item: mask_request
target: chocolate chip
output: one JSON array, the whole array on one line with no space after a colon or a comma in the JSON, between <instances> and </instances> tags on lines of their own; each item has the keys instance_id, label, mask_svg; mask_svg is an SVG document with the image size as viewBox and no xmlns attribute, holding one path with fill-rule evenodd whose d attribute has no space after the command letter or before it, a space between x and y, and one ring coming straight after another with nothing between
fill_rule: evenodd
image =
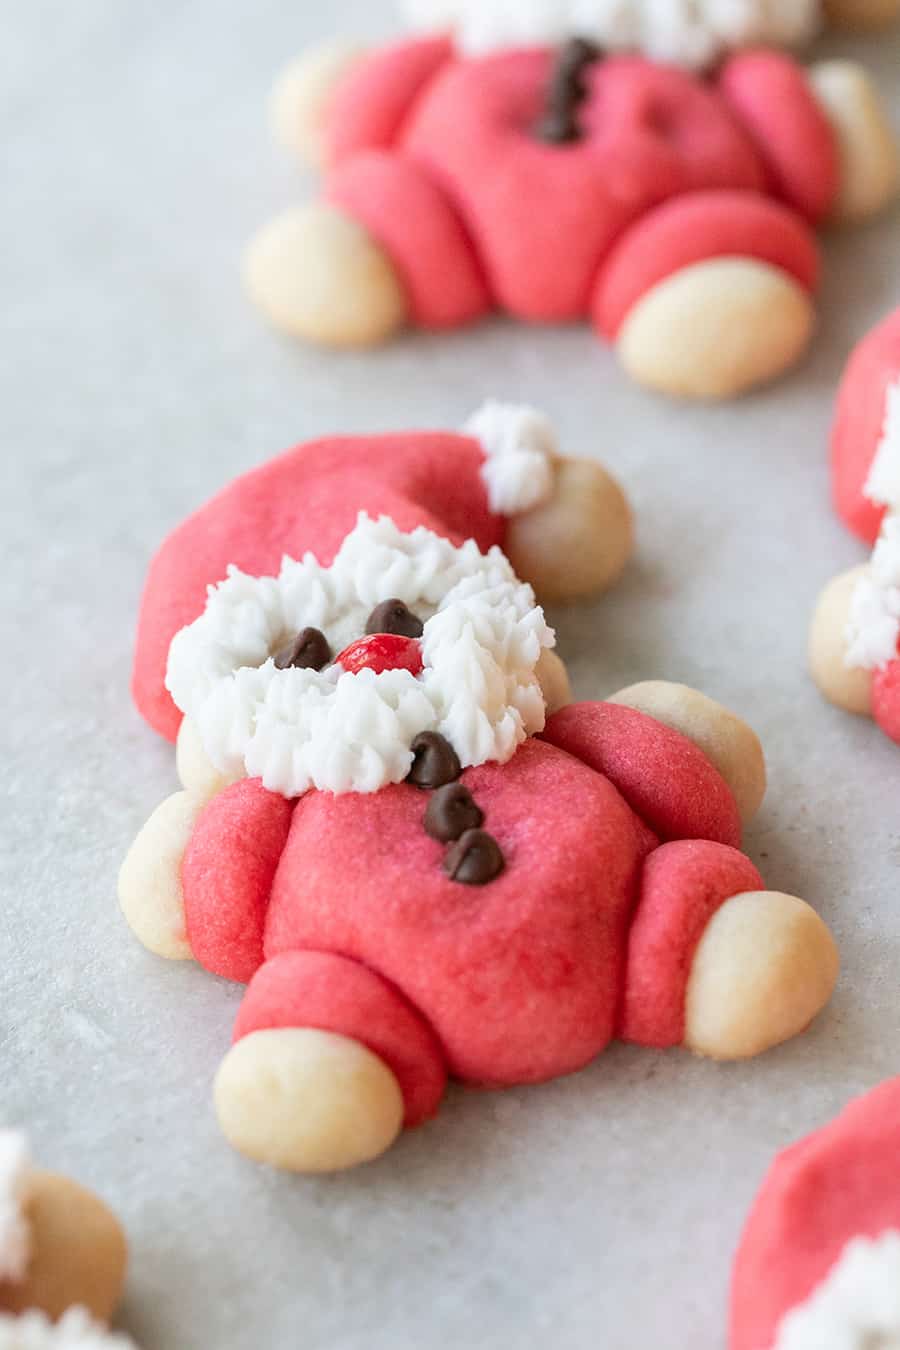
<instances>
[{"instance_id":1,"label":"chocolate chip","mask_svg":"<svg viewBox=\"0 0 900 1350\"><path fill-rule=\"evenodd\" d=\"M422 732L415 737L410 746L415 759L406 780L418 787L428 789L438 789L458 779L462 771L459 759L454 749L444 737L434 732Z\"/></svg>"},{"instance_id":2,"label":"chocolate chip","mask_svg":"<svg viewBox=\"0 0 900 1350\"><path fill-rule=\"evenodd\" d=\"M588 95L587 70L603 55L599 47L583 39L573 38L560 48L549 87L544 114L536 129L537 137L548 144L564 144L579 140L581 136L578 118L579 109Z\"/></svg>"},{"instance_id":3,"label":"chocolate chip","mask_svg":"<svg viewBox=\"0 0 900 1350\"><path fill-rule=\"evenodd\" d=\"M431 796L424 818L424 830L433 838L443 843L455 842L467 831L476 829L483 823L484 815L467 789L460 783L450 783L437 791Z\"/></svg>"},{"instance_id":4,"label":"chocolate chip","mask_svg":"<svg viewBox=\"0 0 900 1350\"><path fill-rule=\"evenodd\" d=\"M414 638L421 638L424 628L423 622L399 599L393 598L380 603L371 613L366 625L366 635L388 634Z\"/></svg>"},{"instance_id":5,"label":"chocolate chip","mask_svg":"<svg viewBox=\"0 0 900 1350\"><path fill-rule=\"evenodd\" d=\"M321 631L312 627L306 627L294 639L279 650L274 657L274 663L277 669L297 668L319 670L323 669L331 661L331 652L327 640Z\"/></svg>"},{"instance_id":6,"label":"chocolate chip","mask_svg":"<svg viewBox=\"0 0 900 1350\"><path fill-rule=\"evenodd\" d=\"M460 839L447 850L443 865L445 871L452 880L469 885L484 885L496 878L504 869L505 861L501 850L494 837L482 829L470 829L463 834Z\"/></svg>"}]
</instances>

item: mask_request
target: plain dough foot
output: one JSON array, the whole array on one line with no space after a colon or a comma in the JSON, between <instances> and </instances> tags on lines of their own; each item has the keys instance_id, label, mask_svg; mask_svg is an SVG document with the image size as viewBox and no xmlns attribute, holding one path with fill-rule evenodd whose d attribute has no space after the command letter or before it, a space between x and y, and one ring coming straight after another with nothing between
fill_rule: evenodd
<instances>
[{"instance_id":1,"label":"plain dough foot","mask_svg":"<svg viewBox=\"0 0 900 1350\"><path fill-rule=\"evenodd\" d=\"M131 929L143 946L158 956L172 960L192 959L192 954L186 933L181 871L183 857L204 802L183 791L169 797L159 806L140 831L121 867L118 882L118 894L122 910Z\"/></svg>"},{"instance_id":2,"label":"plain dough foot","mask_svg":"<svg viewBox=\"0 0 900 1350\"><path fill-rule=\"evenodd\" d=\"M719 909L707 927L695 954L688 984L686 1000L685 1045L696 1053L719 1060L738 1060L755 1056L802 1033L830 1000L840 970L836 945L826 925L803 900L776 892L751 892L732 897Z\"/></svg>"},{"instance_id":3,"label":"plain dough foot","mask_svg":"<svg viewBox=\"0 0 900 1350\"><path fill-rule=\"evenodd\" d=\"M815 309L809 293L782 269L750 258L716 258L687 266L652 287L632 308L618 333L617 348L624 368L639 384L675 397L713 400L732 398L773 380L795 365L807 351L815 326Z\"/></svg>"},{"instance_id":4,"label":"plain dough foot","mask_svg":"<svg viewBox=\"0 0 900 1350\"><path fill-rule=\"evenodd\" d=\"M270 99L270 122L275 139L290 152L312 167L321 168L326 162L325 128L331 101L339 84L364 55L364 49L357 44L337 39L309 49L288 66L276 80Z\"/></svg>"},{"instance_id":5,"label":"plain dough foot","mask_svg":"<svg viewBox=\"0 0 900 1350\"><path fill-rule=\"evenodd\" d=\"M829 61L813 66L809 72L810 80L835 132L840 156L840 190L832 211L832 220L837 224L858 224L871 218L888 206L896 196L900 182L900 157L897 140L879 91L871 77L863 67L849 61Z\"/></svg>"},{"instance_id":6,"label":"plain dough foot","mask_svg":"<svg viewBox=\"0 0 900 1350\"><path fill-rule=\"evenodd\" d=\"M127 1242L118 1220L97 1196L66 1177L34 1169L30 1176L30 1195L27 1211L33 1249L25 1281L0 1287L0 1311L19 1314L36 1308L55 1321L74 1305L85 1307L95 1320L108 1323L120 1299L127 1265Z\"/></svg>"},{"instance_id":7,"label":"plain dough foot","mask_svg":"<svg viewBox=\"0 0 900 1350\"><path fill-rule=\"evenodd\" d=\"M179 779L183 787L197 802L206 803L244 775L234 776L223 774L213 765L206 754L199 732L194 722L186 716L182 719L176 742L176 767Z\"/></svg>"},{"instance_id":8,"label":"plain dough foot","mask_svg":"<svg viewBox=\"0 0 900 1350\"><path fill-rule=\"evenodd\" d=\"M252 1160L297 1173L321 1173L345 1170L377 1158L393 1144L403 1127L404 1101L396 1077L381 1059L355 1040L332 1033L307 1029L280 1028L253 1032L235 1043L222 1063L215 1082L215 1106L222 1131L233 1147Z\"/></svg>"},{"instance_id":9,"label":"plain dough foot","mask_svg":"<svg viewBox=\"0 0 900 1350\"><path fill-rule=\"evenodd\" d=\"M542 602L567 602L599 594L616 583L633 552L634 530L631 509L619 484L599 465L589 460L561 459L555 465L555 490L550 499L530 511L513 517L508 522L504 549L518 575L531 583Z\"/></svg>"},{"instance_id":10,"label":"plain dough foot","mask_svg":"<svg viewBox=\"0 0 900 1350\"><path fill-rule=\"evenodd\" d=\"M742 822L745 826L755 817L765 796L767 781L765 758L759 738L749 725L736 715L705 695L685 685L661 681L648 681L631 686L612 696L608 701L634 708L687 737L703 751L729 785L737 803Z\"/></svg>"},{"instance_id":11,"label":"plain dough foot","mask_svg":"<svg viewBox=\"0 0 900 1350\"><path fill-rule=\"evenodd\" d=\"M867 565L861 565L835 577L826 587L820 596L811 626L809 641L809 661L811 673L820 691L829 702L848 712L872 717L872 672L866 669L847 667L845 659L847 648L845 635L854 592L857 584L867 571Z\"/></svg>"},{"instance_id":12,"label":"plain dough foot","mask_svg":"<svg viewBox=\"0 0 900 1350\"><path fill-rule=\"evenodd\" d=\"M341 211L323 202L288 210L261 229L248 246L243 272L250 297L276 328L286 333L320 345L345 348L377 346L406 326L408 311L406 292L390 258L362 226Z\"/></svg>"}]
</instances>

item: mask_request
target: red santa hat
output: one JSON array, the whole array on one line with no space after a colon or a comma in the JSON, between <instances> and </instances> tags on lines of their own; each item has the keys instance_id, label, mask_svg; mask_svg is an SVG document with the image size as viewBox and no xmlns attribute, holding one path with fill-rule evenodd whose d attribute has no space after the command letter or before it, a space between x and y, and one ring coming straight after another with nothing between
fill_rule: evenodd
<instances>
[{"instance_id":1,"label":"red santa hat","mask_svg":"<svg viewBox=\"0 0 900 1350\"><path fill-rule=\"evenodd\" d=\"M899 308L858 344L849 361L840 387L831 445L832 489L835 508L850 529L871 545L877 539L884 512L884 500L873 500L869 478L876 455L883 443L891 390L900 385L900 312Z\"/></svg>"},{"instance_id":2,"label":"red santa hat","mask_svg":"<svg viewBox=\"0 0 900 1350\"><path fill-rule=\"evenodd\" d=\"M734 1269L731 1303L730 1350L861 1350L875 1344L889 1346L900 1344L900 1081L898 1077L853 1103L834 1122L781 1154L768 1174L745 1227Z\"/></svg>"}]
</instances>

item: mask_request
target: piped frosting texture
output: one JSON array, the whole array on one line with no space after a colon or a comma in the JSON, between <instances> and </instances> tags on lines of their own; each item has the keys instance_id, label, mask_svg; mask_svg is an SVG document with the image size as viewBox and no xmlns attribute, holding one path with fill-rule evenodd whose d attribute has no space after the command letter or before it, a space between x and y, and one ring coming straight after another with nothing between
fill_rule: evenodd
<instances>
[{"instance_id":1,"label":"piped frosting texture","mask_svg":"<svg viewBox=\"0 0 900 1350\"><path fill-rule=\"evenodd\" d=\"M878 505L887 507L887 513L868 568L854 589L846 634L846 664L853 668L878 669L896 657L900 640L900 380L887 390L883 432L864 489L865 495Z\"/></svg>"},{"instance_id":2,"label":"piped frosting texture","mask_svg":"<svg viewBox=\"0 0 900 1350\"><path fill-rule=\"evenodd\" d=\"M821 24L822 10L821 0L405 0L406 13L415 26L427 29L452 28L462 49L475 54L506 46L560 43L573 36L589 39L608 51L640 51L652 57L697 68L710 64L725 51L752 45L793 46L811 39Z\"/></svg>"},{"instance_id":3,"label":"piped frosting texture","mask_svg":"<svg viewBox=\"0 0 900 1350\"><path fill-rule=\"evenodd\" d=\"M134 1343L123 1335L110 1332L92 1320L83 1309L77 1308L66 1313L59 1322L53 1323L41 1313L30 1312L18 1317L0 1315L0 1350L136 1350Z\"/></svg>"},{"instance_id":4,"label":"piped frosting texture","mask_svg":"<svg viewBox=\"0 0 900 1350\"><path fill-rule=\"evenodd\" d=\"M557 452L557 439L552 423L544 414L528 406L489 401L466 424L463 431L479 441L485 453L482 476L487 489L490 508L494 513L511 516L528 511L549 497L553 488L553 462Z\"/></svg>"},{"instance_id":5,"label":"piped frosting texture","mask_svg":"<svg viewBox=\"0 0 900 1350\"><path fill-rule=\"evenodd\" d=\"M436 731L450 742L464 767L509 759L525 738L544 729L545 705L535 670L542 650L555 642L530 587L520 582L499 548L483 555L472 540L458 547L423 527L404 535L387 517L374 521L363 514L328 569L308 553L300 562L285 557L278 577L253 578L232 567L223 583L210 589L204 615L175 636L170 649L166 685L178 707L195 722L208 757L223 773L259 776L268 789L292 798L313 787L338 793L371 792L405 779L412 764L411 742L421 731ZM400 599L424 621L421 675L404 670L346 672L336 663L319 670L277 669L272 656L287 639L307 626L321 630L334 654L362 635L373 607L390 598Z\"/></svg>"},{"instance_id":6,"label":"piped frosting texture","mask_svg":"<svg viewBox=\"0 0 900 1350\"><path fill-rule=\"evenodd\" d=\"M781 1324L773 1350L874 1350L900 1350L900 1232L889 1231L875 1240L858 1238L848 1244L836 1265L807 1301L790 1312Z\"/></svg>"}]
</instances>

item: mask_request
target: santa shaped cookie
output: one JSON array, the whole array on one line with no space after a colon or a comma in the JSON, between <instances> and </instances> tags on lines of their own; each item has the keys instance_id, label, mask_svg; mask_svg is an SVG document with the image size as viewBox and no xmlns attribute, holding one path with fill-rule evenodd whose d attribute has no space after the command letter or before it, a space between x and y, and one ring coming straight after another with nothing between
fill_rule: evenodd
<instances>
[{"instance_id":1,"label":"santa shaped cookie","mask_svg":"<svg viewBox=\"0 0 900 1350\"><path fill-rule=\"evenodd\" d=\"M623 495L597 465L558 458L548 422L529 410L491 406L464 433L348 438L301 446L235 482L173 532L152 563L142 606L133 681L139 709L177 748L183 787L149 819L121 869L120 896L127 919L142 943L164 957L196 960L216 975L248 984L229 1051L216 1075L215 1103L225 1136L250 1157L297 1171L336 1170L369 1160L437 1113L448 1077L496 1088L550 1079L587 1065L616 1037L723 1058L750 1057L806 1029L830 996L838 967L828 929L805 902L770 890L740 848L742 824L758 810L766 782L761 747L749 727L705 696L675 685L641 685L608 702L575 704L536 593L572 598L608 586L624 565L631 534Z\"/></svg>"},{"instance_id":2,"label":"santa shaped cookie","mask_svg":"<svg viewBox=\"0 0 900 1350\"><path fill-rule=\"evenodd\" d=\"M66 1177L43 1171L33 1166L26 1139L22 1133L0 1129L0 1348L7 1350L98 1350L107 1345L125 1350L132 1343L106 1333L104 1327L116 1308L124 1282L127 1252L125 1238L118 1221L99 1198Z\"/></svg>"},{"instance_id":3,"label":"santa shaped cookie","mask_svg":"<svg viewBox=\"0 0 900 1350\"><path fill-rule=\"evenodd\" d=\"M810 664L816 683L830 701L849 712L872 716L887 735L900 743L900 443L900 314L898 310L862 341L851 358L841 386L832 440L832 479L835 508L852 530L874 547L869 562L838 576L822 591L810 634Z\"/></svg>"},{"instance_id":4,"label":"santa shaped cookie","mask_svg":"<svg viewBox=\"0 0 900 1350\"><path fill-rule=\"evenodd\" d=\"M744 1231L735 1266L732 1291L730 1350L894 1350L900 1345L900 1184L897 1163L900 1152L900 1079L895 1079L851 1104L837 1120L779 1156L764 1183Z\"/></svg>"},{"instance_id":5,"label":"santa shaped cookie","mask_svg":"<svg viewBox=\"0 0 900 1350\"><path fill-rule=\"evenodd\" d=\"M278 135L293 149L324 164L327 173L321 202L286 212L261 231L248 249L245 272L250 294L277 327L301 338L342 347L382 343L407 324L430 330L453 329L499 309L532 324L589 319L636 379L672 395L725 398L775 377L799 359L812 335L819 270L816 230L829 221L864 221L892 199L897 185L896 144L869 76L857 65L832 61L807 69L773 46L727 54L746 42L794 40L816 28L820 7L805 0L776 4L745 0L733 5L555 0L453 0L419 7L429 26L443 28L370 53L340 43L306 54L280 80L272 102ZM699 65L723 57L708 73L672 65L671 58Z\"/></svg>"}]
</instances>

